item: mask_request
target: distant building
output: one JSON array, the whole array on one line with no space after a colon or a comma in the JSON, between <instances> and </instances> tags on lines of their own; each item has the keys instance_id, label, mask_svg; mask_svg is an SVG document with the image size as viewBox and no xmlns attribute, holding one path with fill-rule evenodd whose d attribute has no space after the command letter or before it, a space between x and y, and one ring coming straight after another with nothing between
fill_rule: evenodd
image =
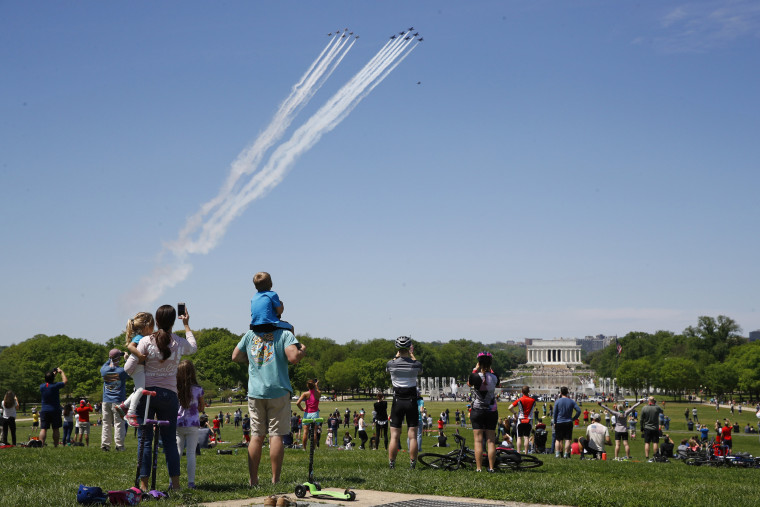
<instances>
[{"instance_id":1,"label":"distant building","mask_svg":"<svg viewBox=\"0 0 760 507\"><path fill-rule=\"evenodd\" d=\"M749 341L751 342L755 341L760 340L760 330L755 330L757 331L751 331L749 334Z\"/></svg>"},{"instance_id":2,"label":"distant building","mask_svg":"<svg viewBox=\"0 0 760 507\"><path fill-rule=\"evenodd\" d=\"M588 353L598 351L603 349L607 347L610 343L618 337L616 336L606 336L601 334L596 336L587 336L578 341L582 349L583 350Z\"/></svg>"}]
</instances>

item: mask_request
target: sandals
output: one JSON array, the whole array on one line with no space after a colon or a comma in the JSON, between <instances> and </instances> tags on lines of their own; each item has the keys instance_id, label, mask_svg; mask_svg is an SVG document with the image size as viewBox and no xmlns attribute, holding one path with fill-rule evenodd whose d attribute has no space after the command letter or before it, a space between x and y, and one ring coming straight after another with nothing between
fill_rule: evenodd
<instances>
[{"instance_id":1,"label":"sandals","mask_svg":"<svg viewBox=\"0 0 760 507\"><path fill-rule=\"evenodd\" d=\"M264 507L297 507L297 502L293 500L286 496L282 496L270 495L264 501Z\"/></svg>"}]
</instances>

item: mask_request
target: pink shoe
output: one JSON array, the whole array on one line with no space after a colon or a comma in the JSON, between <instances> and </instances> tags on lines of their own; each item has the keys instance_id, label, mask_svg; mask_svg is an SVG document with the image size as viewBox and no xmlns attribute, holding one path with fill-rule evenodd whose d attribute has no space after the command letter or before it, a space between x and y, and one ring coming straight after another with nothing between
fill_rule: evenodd
<instances>
[{"instance_id":1,"label":"pink shoe","mask_svg":"<svg viewBox=\"0 0 760 507\"><path fill-rule=\"evenodd\" d=\"M113 407L114 409L117 413L120 418L125 418L125 417L127 413L127 407L125 403L120 403L122 404L116 405Z\"/></svg>"},{"instance_id":2,"label":"pink shoe","mask_svg":"<svg viewBox=\"0 0 760 507\"><path fill-rule=\"evenodd\" d=\"M138 427L140 426L137 420L137 416L133 414L128 414L124 418L129 426L134 427Z\"/></svg>"}]
</instances>

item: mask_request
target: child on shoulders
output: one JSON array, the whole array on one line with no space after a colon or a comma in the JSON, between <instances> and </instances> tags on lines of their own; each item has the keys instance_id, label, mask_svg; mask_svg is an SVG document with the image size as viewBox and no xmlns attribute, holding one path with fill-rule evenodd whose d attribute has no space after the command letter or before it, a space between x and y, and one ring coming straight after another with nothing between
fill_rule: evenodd
<instances>
[{"instance_id":1,"label":"child on shoulders","mask_svg":"<svg viewBox=\"0 0 760 507\"><path fill-rule=\"evenodd\" d=\"M271 332L279 328L294 331L294 327L286 321L282 321L280 318L284 310L284 306L276 292L272 291L272 279L268 272L259 272L253 278L253 282L258 292L251 298L251 320L250 329L254 331L265 332Z\"/></svg>"}]
</instances>

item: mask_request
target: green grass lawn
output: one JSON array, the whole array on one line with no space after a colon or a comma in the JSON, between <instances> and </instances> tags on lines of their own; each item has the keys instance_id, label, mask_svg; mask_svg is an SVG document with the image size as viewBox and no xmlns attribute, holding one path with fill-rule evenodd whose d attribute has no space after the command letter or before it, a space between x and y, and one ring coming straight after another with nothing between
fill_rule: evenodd
<instances>
[{"instance_id":1,"label":"green grass lawn","mask_svg":"<svg viewBox=\"0 0 760 507\"><path fill-rule=\"evenodd\" d=\"M543 467L518 473L480 474L466 470L451 472L419 469L409 473L405 454L400 455L396 470L388 470L386 451L346 451L322 447L315 453L315 473L324 488L352 488L569 505L716 505L720 503L735 505L757 505L757 486L760 482L760 469L730 469L687 466L675 460L670 463L646 463L643 459L643 441L638 439L632 442L633 462L560 460L546 454ZM126 453L100 451L100 427L92 430L90 447L53 448L52 441L43 449L0 449L0 504L25 506L42 505L77 505L75 498L78 485L100 486L103 490L128 488L134 480L137 442L129 430ZM196 490L185 490L164 505L184 505L278 493L292 493L294 486L307 478L308 454L301 450L286 450L282 483L275 486L266 485L270 477L267 455L263 457L262 487L252 490L247 487L246 449L241 449L237 455L218 455L212 450L204 450L197 463ZM670 433L675 442L696 432L687 433L683 412L688 405L668 402L664 410L672 418ZM760 455L759 436L740 433L734 436L734 448ZM323 416L336 407L341 411L363 408L371 413L372 401L320 403ZM452 413L465 404L430 402L426 404L433 415L448 407ZM160 455L158 485L162 490L169 485L165 464ZM742 429L747 422L756 425L754 410L735 415ZM700 420L715 422L715 408L699 406ZM226 440L239 441L243 434L229 425L221 433ZM31 422L19 422L18 441L24 441L31 432ZM423 443L423 451L433 451L434 438L428 436ZM468 446L472 447L472 431L463 430ZM238 405L220 406L224 412L233 411ZM730 416L727 409L716 413L721 418ZM183 459L182 485L186 484ZM501 406L500 414L506 414L506 405ZM209 413L221 409L216 404Z\"/></svg>"}]
</instances>

